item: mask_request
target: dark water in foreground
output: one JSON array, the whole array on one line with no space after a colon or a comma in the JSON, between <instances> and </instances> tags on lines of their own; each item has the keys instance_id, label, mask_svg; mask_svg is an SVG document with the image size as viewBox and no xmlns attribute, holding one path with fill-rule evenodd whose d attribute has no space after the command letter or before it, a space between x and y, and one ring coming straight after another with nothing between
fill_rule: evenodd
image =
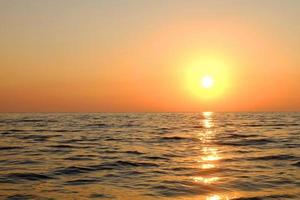
<instances>
[{"instance_id":1,"label":"dark water in foreground","mask_svg":"<svg viewBox=\"0 0 300 200\"><path fill-rule=\"evenodd\" d=\"M172 113L163 113L159 114L0 114L0 199L158 199L225 200L232 199L246 200L271 199L300 199L300 113Z\"/></svg>"}]
</instances>

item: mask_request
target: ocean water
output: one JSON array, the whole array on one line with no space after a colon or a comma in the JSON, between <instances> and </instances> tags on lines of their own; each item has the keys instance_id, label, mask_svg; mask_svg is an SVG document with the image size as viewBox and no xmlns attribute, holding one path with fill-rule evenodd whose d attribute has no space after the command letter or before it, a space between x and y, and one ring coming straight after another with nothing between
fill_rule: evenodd
<instances>
[{"instance_id":1,"label":"ocean water","mask_svg":"<svg viewBox=\"0 0 300 200\"><path fill-rule=\"evenodd\" d=\"M217 113L206 112L202 113L141 113L135 114L127 113L45 114L0 114L0 199L14 200L19 199L151 199L225 200L234 199L238 200L283 199L291 200L300 199L300 113Z\"/></svg>"}]
</instances>

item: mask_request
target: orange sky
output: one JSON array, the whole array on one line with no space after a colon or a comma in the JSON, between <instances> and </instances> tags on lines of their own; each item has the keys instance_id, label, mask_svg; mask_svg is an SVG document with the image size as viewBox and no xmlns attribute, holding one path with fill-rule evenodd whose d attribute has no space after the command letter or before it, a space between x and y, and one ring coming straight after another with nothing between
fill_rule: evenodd
<instances>
[{"instance_id":1,"label":"orange sky","mask_svg":"<svg viewBox=\"0 0 300 200\"><path fill-rule=\"evenodd\" d=\"M212 1L175 0L157 1L127 0L117 1L26 1L9 0L0 2L0 70L0 112L140 112L189 111L193 112L206 111L300 111L300 56L300 1L294 0L259 0L240 1L236 0ZM204 73L210 73L215 80L214 86L206 91L197 84Z\"/></svg>"}]
</instances>

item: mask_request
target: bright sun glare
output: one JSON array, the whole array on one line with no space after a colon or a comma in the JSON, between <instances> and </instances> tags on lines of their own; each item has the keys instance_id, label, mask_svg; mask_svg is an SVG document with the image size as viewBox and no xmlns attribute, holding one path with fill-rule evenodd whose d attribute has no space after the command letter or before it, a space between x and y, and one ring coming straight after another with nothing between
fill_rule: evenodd
<instances>
[{"instance_id":1,"label":"bright sun glare","mask_svg":"<svg viewBox=\"0 0 300 200\"><path fill-rule=\"evenodd\" d=\"M218 98L222 98L222 97L229 88L229 68L230 64L228 60L222 57L199 56L197 59L190 61L184 61L188 63L186 65L185 72L183 81L186 88L188 92L193 98L197 99L201 99L207 101L211 101Z\"/></svg>"},{"instance_id":2,"label":"bright sun glare","mask_svg":"<svg viewBox=\"0 0 300 200\"><path fill-rule=\"evenodd\" d=\"M201 84L203 88L208 88L206 89L213 87L214 83L214 79L210 76L208 75L203 77L202 76L201 83Z\"/></svg>"}]
</instances>

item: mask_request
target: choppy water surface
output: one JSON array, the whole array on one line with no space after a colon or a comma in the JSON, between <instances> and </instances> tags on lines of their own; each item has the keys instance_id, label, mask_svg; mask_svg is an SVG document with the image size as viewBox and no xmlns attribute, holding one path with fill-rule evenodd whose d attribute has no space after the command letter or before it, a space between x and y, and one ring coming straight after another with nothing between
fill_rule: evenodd
<instances>
[{"instance_id":1,"label":"choppy water surface","mask_svg":"<svg viewBox=\"0 0 300 200\"><path fill-rule=\"evenodd\" d=\"M0 199L185 199L210 200L237 199L242 200L249 199L253 200L262 199L300 199L300 113L207 113L114 114L0 114Z\"/></svg>"}]
</instances>

